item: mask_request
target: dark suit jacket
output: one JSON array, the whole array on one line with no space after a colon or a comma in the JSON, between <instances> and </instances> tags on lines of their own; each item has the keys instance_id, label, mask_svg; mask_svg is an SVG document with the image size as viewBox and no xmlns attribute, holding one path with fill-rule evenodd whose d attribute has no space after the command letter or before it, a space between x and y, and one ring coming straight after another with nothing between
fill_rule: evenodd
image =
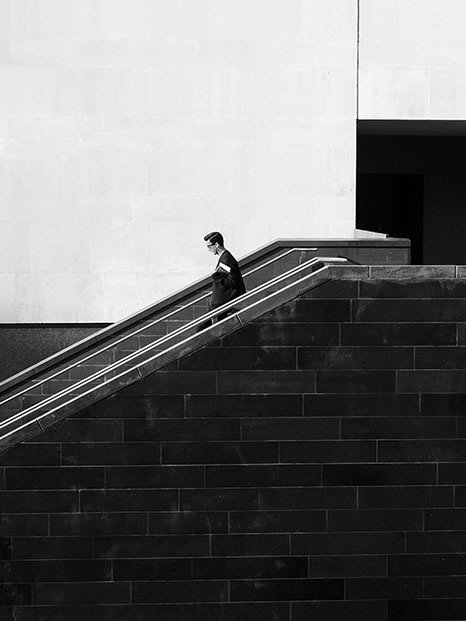
<instances>
[{"instance_id":1,"label":"dark suit jacket","mask_svg":"<svg viewBox=\"0 0 466 621\"><path fill-rule=\"evenodd\" d=\"M212 275L213 283L213 288L211 300L211 307L215 308L241 295L246 291L243 279L237 261L229 251L225 250L220 257L215 271Z\"/></svg>"}]
</instances>

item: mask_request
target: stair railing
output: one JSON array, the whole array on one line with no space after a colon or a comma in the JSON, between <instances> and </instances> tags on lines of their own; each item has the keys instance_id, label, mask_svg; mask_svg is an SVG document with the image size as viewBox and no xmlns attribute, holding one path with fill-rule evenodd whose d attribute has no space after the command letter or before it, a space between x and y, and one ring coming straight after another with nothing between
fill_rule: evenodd
<instances>
[{"instance_id":1,"label":"stair railing","mask_svg":"<svg viewBox=\"0 0 466 621\"><path fill-rule=\"evenodd\" d=\"M34 377L49 371L66 360L82 355L99 343L113 339L118 343L120 334L144 322L150 322L145 324L145 329L155 326L163 320L159 315L165 313L167 322L175 319L176 314L182 315L183 311L195 305L204 303L210 294L208 290L199 296L199 291L206 290L210 283L210 277L206 277L192 285L122 320L104 328L68 347L8 378L0 383L0 395L10 391L19 385L30 380ZM302 254L314 253L320 249L305 244L306 240L299 240L303 246L294 245L290 248L286 241L277 240L253 253L240 261L240 264L246 266L243 270L248 289L255 285L254 280L268 268L277 271L281 262L285 262L295 255L294 260L301 261ZM167 309L178 303L183 303L168 313ZM264 258L265 262L255 265L258 261ZM249 264L256 266L248 269ZM283 253L281 248L287 248ZM205 308L199 310L205 313ZM188 303L182 302L189 299Z\"/></svg>"},{"instance_id":2,"label":"stair railing","mask_svg":"<svg viewBox=\"0 0 466 621\"><path fill-rule=\"evenodd\" d=\"M348 263L345 258L314 258L272 279L228 303L211 311L136 351L132 352L120 360L107 366L64 388L57 382L58 392L50 395L44 394L34 395L39 402L19 409L6 416L0 423L0 439L3 440L34 423L40 422L43 418L80 400L96 391L126 377L127 384L142 377L141 367L161 358L172 350L192 343L193 338L198 332L199 327L211 320L215 320L219 314L234 310L232 317L236 318L234 330L242 325L241 312L264 302L263 293L271 297L278 292L295 285L297 281L306 279L325 268L326 263ZM12 401L28 394L29 387L17 394L12 395L1 403L2 409ZM228 321L229 316L205 329L204 332L214 331L218 332L218 326ZM41 383L54 382L47 376ZM72 365L59 373L62 374L68 372ZM94 355L99 355L103 352L99 351ZM38 387L39 383L32 386Z\"/></svg>"},{"instance_id":3,"label":"stair railing","mask_svg":"<svg viewBox=\"0 0 466 621\"><path fill-rule=\"evenodd\" d=\"M61 375L64 371L68 371L83 364L102 354L127 342L135 337L150 333L150 329L155 327L165 322L173 321L178 315L182 315L185 310L204 302L211 296L209 291L190 301L189 303L165 313L149 322L145 321L141 326L121 335L108 339L104 347L97 345L97 349L93 348L89 351L75 358L72 364L56 367L53 371L53 363L56 358L60 359L61 352L45 360L43 366L52 370L45 379L33 383L36 387ZM314 249L304 248L292 248L248 271L243 275L246 280L273 266L291 255ZM24 375L24 381L31 379L29 372L35 370L37 375L41 369L41 365L36 365L10 379L18 379L13 385L9 380L0 385L0 396L10 390L14 385L18 385ZM25 389L14 394L18 396L25 393L32 386L28 385ZM0 407L11 398L7 398L0 401ZM64 351L72 352L72 347Z\"/></svg>"}]
</instances>

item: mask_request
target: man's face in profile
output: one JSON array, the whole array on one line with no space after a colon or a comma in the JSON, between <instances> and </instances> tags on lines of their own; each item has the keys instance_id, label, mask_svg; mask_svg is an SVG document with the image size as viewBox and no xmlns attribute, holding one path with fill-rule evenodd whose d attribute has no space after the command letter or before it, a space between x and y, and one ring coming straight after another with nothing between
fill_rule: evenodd
<instances>
[{"instance_id":1,"label":"man's face in profile","mask_svg":"<svg viewBox=\"0 0 466 621\"><path fill-rule=\"evenodd\" d=\"M217 245L212 243L211 241L207 241L206 244L208 250L214 254L218 253L217 252Z\"/></svg>"}]
</instances>

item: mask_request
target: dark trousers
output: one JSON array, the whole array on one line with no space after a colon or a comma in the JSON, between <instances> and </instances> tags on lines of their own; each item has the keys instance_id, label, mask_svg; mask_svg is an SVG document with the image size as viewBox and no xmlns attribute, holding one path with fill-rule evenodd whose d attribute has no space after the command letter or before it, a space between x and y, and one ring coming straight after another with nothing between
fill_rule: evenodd
<instances>
[{"instance_id":1,"label":"dark trousers","mask_svg":"<svg viewBox=\"0 0 466 621\"><path fill-rule=\"evenodd\" d=\"M236 312L237 312L237 309L232 308L220 314L216 317L210 319L197 327L196 332L199 332L209 327L215 323L223 319ZM211 305L209 310L213 310L221 305Z\"/></svg>"}]
</instances>

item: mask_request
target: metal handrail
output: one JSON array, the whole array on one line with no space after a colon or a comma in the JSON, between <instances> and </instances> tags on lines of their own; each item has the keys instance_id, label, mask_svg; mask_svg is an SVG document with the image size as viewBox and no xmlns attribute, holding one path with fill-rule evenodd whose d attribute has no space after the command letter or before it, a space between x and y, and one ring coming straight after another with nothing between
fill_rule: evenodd
<instances>
[{"instance_id":1,"label":"metal handrail","mask_svg":"<svg viewBox=\"0 0 466 621\"><path fill-rule=\"evenodd\" d=\"M210 292L206 293L185 305L177 308L147 324L144 325L139 328L124 335L120 338L107 343L104 347L93 351L86 356L80 358L63 369L58 369L56 372L49 375L41 381L34 382L34 387L39 386L48 381L57 377L63 373L68 371L97 356L140 333L145 331L157 324L162 322L203 300L210 296ZM247 277L295 252L299 252L303 250L309 250L306 248L292 248L264 263L252 269L243 276ZM30 390L31 386L29 385L22 390L16 392L5 399L0 401L0 406ZM174 330L172 334L177 332Z\"/></svg>"},{"instance_id":2,"label":"metal handrail","mask_svg":"<svg viewBox=\"0 0 466 621\"><path fill-rule=\"evenodd\" d=\"M85 351L101 341L116 335L124 329L147 318L158 312L162 312L168 307L194 294L201 289L208 286L210 282L210 275L209 275L178 291L134 313L123 319L105 327L35 364L0 382L0 393L6 392L41 372L53 367L60 362ZM293 243L294 240L276 240L240 259L239 263L242 268L280 248L294 246L289 250L294 251L297 245L302 245L304 250L315 250L309 246L306 246L306 240L299 240L299 244ZM278 259L287 253L283 253Z\"/></svg>"},{"instance_id":3,"label":"metal handrail","mask_svg":"<svg viewBox=\"0 0 466 621\"><path fill-rule=\"evenodd\" d=\"M123 319L109 325L46 358L39 362L0 382L0 394L9 392L17 386L45 371L49 370L61 362L77 355L85 353L92 346L116 335L124 329L137 323L185 299L208 286L210 282L210 274L178 291L134 313ZM243 270L249 265L254 264L261 259L285 248L292 252L299 248L304 251L315 251L321 248L334 245L348 246L348 240L333 240L325 239L311 240L310 239L277 239L261 247L240 259L239 264ZM358 244L367 243L366 240L358 240ZM287 253L284 253L275 258L282 258Z\"/></svg>"},{"instance_id":4,"label":"metal handrail","mask_svg":"<svg viewBox=\"0 0 466 621\"><path fill-rule=\"evenodd\" d=\"M6 419L0 423L0 430L28 416L59 399L65 397L78 387L83 387L110 372L119 370L123 366L127 365L128 361L133 360L154 349L159 345L173 339L183 333L193 329L242 302L246 301L266 289L306 269L324 261L328 262L347 263L345 258L327 258L323 257L312 259L284 274L278 276L222 306L215 309L164 337L131 354L120 361L109 366L61 391L22 411ZM94 386L89 390L74 396L64 404L60 404L21 426L3 435L2 439L35 422L55 411L93 392L96 387ZM187 342L195 335L191 334L185 339L177 342L143 362L145 365L174 348ZM101 383L99 387L110 383L137 369L137 364L127 369L121 373ZM304 276L299 280L306 280L326 267L325 266ZM293 282L283 287L280 291L284 291L297 283ZM263 297L246 308L250 308L262 302ZM264 299L267 299L278 293L274 292Z\"/></svg>"},{"instance_id":5,"label":"metal handrail","mask_svg":"<svg viewBox=\"0 0 466 621\"><path fill-rule=\"evenodd\" d=\"M208 286L210 282L210 276L206 276L191 284L124 318L103 328L33 365L5 379L0 382L0 392L5 394L11 390L43 372L51 370L59 363L86 352L89 348L98 343L118 334L124 329L158 313L177 303L186 299ZM365 238L350 239L344 238L287 238L280 238L268 243L252 252L240 258L239 263L242 270L281 249L301 247L308 251L328 249L332 248L373 247L379 247L396 242L397 247L410 247L410 241L406 239L390 238L383 239Z\"/></svg>"},{"instance_id":6,"label":"metal handrail","mask_svg":"<svg viewBox=\"0 0 466 621\"><path fill-rule=\"evenodd\" d=\"M195 327L204 323L210 319L243 301L269 287L320 261L321 259L314 258L262 284L232 301L203 315L199 318L190 322L186 325L178 328L170 333L159 338L125 357L121 360L110 364L90 377L95 378L110 372L133 358L158 345L163 345L166 341L170 340L189 328ZM34 382L33 387L35 388L67 372L71 369L76 367L77 364L72 364L60 370L53 375L48 376L41 381ZM9 402L28 392L32 386L28 386L0 402L0 406L4 405ZM82 380L75 383L72 388L78 387L90 379L84 377ZM86 359L89 359L93 357L99 355L109 347L93 352L93 354ZM80 360L78 364L81 364L84 360ZM44 399L41 403L48 403ZM114 346L113 342L110 346ZM0 429L2 424L0 421Z\"/></svg>"}]
</instances>

